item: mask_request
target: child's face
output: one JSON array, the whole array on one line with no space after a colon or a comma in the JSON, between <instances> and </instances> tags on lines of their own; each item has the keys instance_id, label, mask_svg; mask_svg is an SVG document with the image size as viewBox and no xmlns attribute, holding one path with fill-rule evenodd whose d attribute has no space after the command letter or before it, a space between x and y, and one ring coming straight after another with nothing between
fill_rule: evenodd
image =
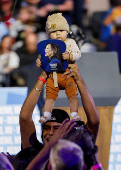
<instances>
[{"instance_id":1,"label":"child's face","mask_svg":"<svg viewBox=\"0 0 121 170\"><path fill-rule=\"evenodd\" d=\"M53 31L55 32L50 33L50 35L49 35L51 39L57 39L63 41L65 41L67 37L67 33L68 35L67 31L61 30L63 31L59 30L57 31Z\"/></svg>"}]
</instances>

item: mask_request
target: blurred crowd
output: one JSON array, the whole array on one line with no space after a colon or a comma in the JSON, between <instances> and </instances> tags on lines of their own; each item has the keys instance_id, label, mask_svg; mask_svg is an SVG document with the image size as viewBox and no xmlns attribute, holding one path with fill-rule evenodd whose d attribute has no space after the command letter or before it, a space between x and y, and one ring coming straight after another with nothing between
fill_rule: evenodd
<instances>
[{"instance_id":1,"label":"blurred crowd","mask_svg":"<svg viewBox=\"0 0 121 170\"><path fill-rule=\"evenodd\" d=\"M68 36L76 40L81 52L109 51L115 51L118 53L119 65L119 72L121 72L121 50L120 46L121 38L121 0L106 0L105 3L107 3L107 9L101 7L98 11L92 10L90 14L91 1L89 0L53 0L1 0L0 9L0 66L0 86L5 87L22 86L27 86L28 82L28 78L31 71L30 71L32 63L36 60L38 56L37 43L43 40L48 39L45 28L45 24L48 16L53 13L62 12L63 15L67 20L70 26L70 32ZM39 69L39 73L42 71Z\"/></svg>"}]
</instances>

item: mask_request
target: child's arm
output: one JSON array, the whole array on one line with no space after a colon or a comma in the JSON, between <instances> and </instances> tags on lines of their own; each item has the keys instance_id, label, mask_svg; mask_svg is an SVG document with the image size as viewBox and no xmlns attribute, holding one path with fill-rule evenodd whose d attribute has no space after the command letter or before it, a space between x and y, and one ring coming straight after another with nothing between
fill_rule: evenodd
<instances>
[{"instance_id":1,"label":"child's arm","mask_svg":"<svg viewBox=\"0 0 121 170\"><path fill-rule=\"evenodd\" d=\"M37 60L36 61L36 65L39 69L41 65L41 61L40 58L41 60L41 55L39 55Z\"/></svg>"},{"instance_id":2,"label":"child's arm","mask_svg":"<svg viewBox=\"0 0 121 170\"><path fill-rule=\"evenodd\" d=\"M70 61L75 62L81 57L81 53L78 46L77 46L76 42L72 39L68 39L65 43L66 43L66 52L62 54L63 59L66 60Z\"/></svg>"}]
</instances>

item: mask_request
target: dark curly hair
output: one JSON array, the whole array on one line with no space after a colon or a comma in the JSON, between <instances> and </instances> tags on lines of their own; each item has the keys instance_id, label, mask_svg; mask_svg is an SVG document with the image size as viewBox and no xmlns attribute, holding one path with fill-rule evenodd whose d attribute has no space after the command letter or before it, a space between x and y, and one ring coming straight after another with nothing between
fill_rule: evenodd
<instances>
[{"instance_id":1,"label":"dark curly hair","mask_svg":"<svg viewBox=\"0 0 121 170\"><path fill-rule=\"evenodd\" d=\"M50 44L51 45L51 49L53 52L53 58L56 58L62 62L63 61L62 56L62 54L60 48L57 44L52 44L54 43Z\"/></svg>"},{"instance_id":2,"label":"dark curly hair","mask_svg":"<svg viewBox=\"0 0 121 170\"><path fill-rule=\"evenodd\" d=\"M84 153L84 161L87 167L87 170L90 170L91 168L94 164L93 155L94 157L94 155L98 150L97 146L94 143L94 139L93 135L82 126L83 127L78 128L74 128L71 132L70 131L66 138L67 139L79 145L83 151Z\"/></svg>"}]
</instances>

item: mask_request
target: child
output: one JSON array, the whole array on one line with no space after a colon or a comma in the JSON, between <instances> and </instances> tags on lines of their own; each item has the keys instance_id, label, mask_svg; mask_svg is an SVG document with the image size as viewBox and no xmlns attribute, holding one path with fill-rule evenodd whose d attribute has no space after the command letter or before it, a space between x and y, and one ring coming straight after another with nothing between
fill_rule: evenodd
<instances>
[{"instance_id":1,"label":"child","mask_svg":"<svg viewBox=\"0 0 121 170\"><path fill-rule=\"evenodd\" d=\"M75 82L73 78L72 77L67 80L66 79L66 75L63 79L62 76L62 73L58 73L57 75L58 79L62 79L61 82L63 83L58 85L59 87L54 87L54 83L52 75L50 72L49 77L47 80L46 89L46 99L44 107L44 116L41 117L40 122L43 123L47 121L51 118L51 113L54 106L54 102L56 101L58 94L58 93L60 89L65 89L65 91L69 100L70 106L71 117L72 119L81 120L81 119L78 115L78 103L77 90ZM78 47L76 43L73 39L68 39L67 36L69 32L69 26L66 20L62 15L62 13L56 13L49 16L48 16L46 24L46 31L48 35L51 39L57 39L65 42L66 46L66 52L62 54L63 59L68 61L69 64L75 63L81 56L81 54ZM41 67L41 63L40 59L37 59L36 62L37 67ZM64 87L62 88L61 87L62 85Z\"/></svg>"}]
</instances>

